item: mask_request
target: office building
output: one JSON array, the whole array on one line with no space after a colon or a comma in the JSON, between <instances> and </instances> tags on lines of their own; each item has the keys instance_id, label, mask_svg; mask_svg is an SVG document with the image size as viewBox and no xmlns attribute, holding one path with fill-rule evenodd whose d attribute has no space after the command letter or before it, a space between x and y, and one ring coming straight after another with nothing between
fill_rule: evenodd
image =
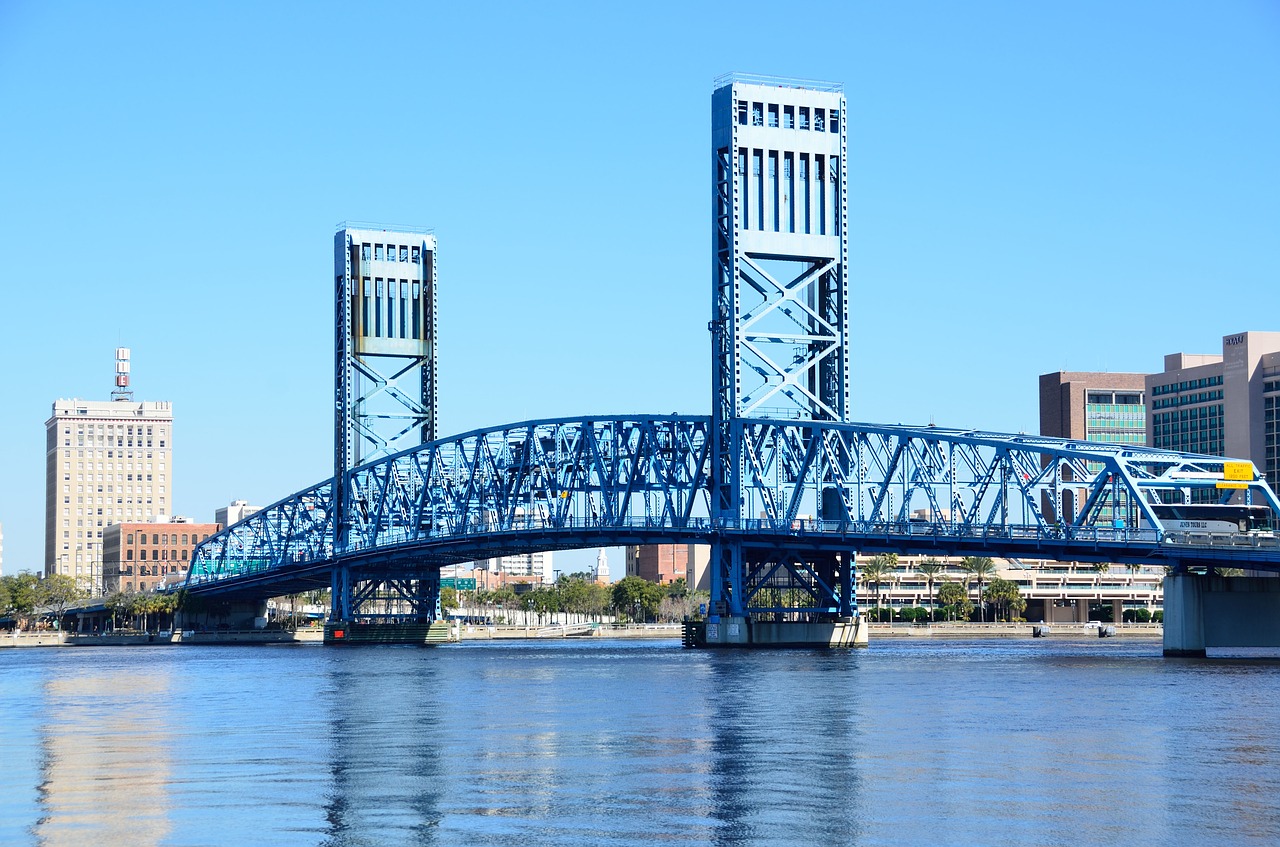
<instances>
[{"instance_id":1,"label":"office building","mask_svg":"<svg viewBox=\"0 0 1280 847\"><path fill-rule=\"evenodd\" d=\"M1276 439L1276 415L1280 400L1280 332L1244 332L1222 337L1222 354L1199 354L1177 353L1164 356L1164 370L1146 377L1147 395L1150 399L1147 424L1153 447L1250 460L1264 473L1273 490L1280 486L1280 464L1277 460Z\"/></svg>"},{"instance_id":2,"label":"office building","mask_svg":"<svg viewBox=\"0 0 1280 847\"><path fill-rule=\"evenodd\" d=\"M1043 621L1049 623L1083 623L1091 619L1109 620L1117 623L1145 619L1163 607L1164 567L1140 565L1121 566L1042 560L1021 560L1017 562L996 559L994 576L1015 583L1027 605L1019 616L1028 621ZM876 606L895 608L913 607L938 608L937 595L941 586L947 582L963 585L971 602L977 602L979 596L977 583L964 572L961 558L950 557L900 556L888 575L882 577L878 586L862 578L861 570L873 556L860 554L857 559L859 567L858 606L864 612ZM926 561L942 565L942 570L931 578L918 570Z\"/></svg>"},{"instance_id":3,"label":"office building","mask_svg":"<svg viewBox=\"0 0 1280 847\"><path fill-rule=\"evenodd\" d=\"M515 583L548 584L554 583L553 554L549 551L512 555L482 560L473 563L473 569L486 572L482 582L488 587L499 587Z\"/></svg>"},{"instance_id":4,"label":"office building","mask_svg":"<svg viewBox=\"0 0 1280 847\"><path fill-rule=\"evenodd\" d=\"M630 546L626 547L626 575L639 577L651 582L666 584L683 578L687 585L696 590L707 590L709 583L708 565L710 558L710 549L708 545L685 544L663 544L658 545Z\"/></svg>"},{"instance_id":5,"label":"office building","mask_svg":"<svg viewBox=\"0 0 1280 847\"><path fill-rule=\"evenodd\" d=\"M239 522L259 511L260 507L250 505L244 500L235 500L225 507L220 507L215 510L215 522L223 527L227 527Z\"/></svg>"},{"instance_id":6,"label":"office building","mask_svg":"<svg viewBox=\"0 0 1280 847\"><path fill-rule=\"evenodd\" d=\"M1146 430L1145 373L1105 373L1060 371L1039 376L1040 435L1051 437L1137 446L1147 444Z\"/></svg>"},{"instance_id":7,"label":"office building","mask_svg":"<svg viewBox=\"0 0 1280 847\"><path fill-rule=\"evenodd\" d=\"M170 402L135 402L129 389L129 350L119 347L116 356L116 384L110 401L57 400L46 426L46 530L44 575L63 574L73 577L96 595L102 594L102 546L105 529L120 522L144 522L171 512L173 485L173 416Z\"/></svg>"},{"instance_id":8,"label":"office building","mask_svg":"<svg viewBox=\"0 0 1280 847\"><path fill-rule=\"evenodd\" d=\"M106 594L118 592L130 593L152 590L159 585L183 580L189 568L192 550L196 545L221 529L223 525L216 523L197 523L182 517L157 516L154 520L146 522L122 522L105 527L103 537L103 589Z\"/></svg>"}]
</instances>

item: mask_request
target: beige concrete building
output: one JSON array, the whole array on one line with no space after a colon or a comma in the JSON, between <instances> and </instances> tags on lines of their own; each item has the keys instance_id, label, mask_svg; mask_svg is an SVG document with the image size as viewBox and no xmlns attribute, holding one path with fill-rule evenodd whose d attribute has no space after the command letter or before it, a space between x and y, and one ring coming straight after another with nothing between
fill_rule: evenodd
<instances>
[{"instance_id":1,"label":"beige concrete building","mask_svg":"<svg viewBox=\"0 0 1280 847\"><path fill-rule=\"evenodd\" d=\"M228 527L243 520L259 511L260 507L250 505L244 500L235 500L225 507L220 507L215 510L215 522L224 527Z\"/></svg>"},{"instance_id":2,"label":"beige concrete building","mask_svg":"<svg viewBox=\"0 0 1280 847\"><path fill-rule=\"evenodd\" d=\"M1129 567L1043 560L1013 562L995 558L995 576L1016 583L1028 606L1021 616L1027 621L1055 623L1084 622L1089 621L1091 609L1109 608L1115 622L1121 622L1126 610L1146 609L1150 612L1163 608L1163 567L1151 566ZM884 607L929 607L943 582L966 584L960 558L936 558L945 569L934 578L930 595L927 577L917 569L928 557L903 556L897 566L880 585L879 606ZM858 607L864 611L876 606L875 587L863 581L862 568L871 557L859 555ZM976 603L978 596L977 584L971 580L967 583L969 600Z\"/></svg>"},{"instance_id":3,"label":"beige concrete building","mask_svg":"<svg viewBox=\"0 0 1280 847\"><path fill-rule=\"evenodd\" d=\"M102 545L104 530L115 523L148 521L171 512L173 485L173 416L170 402L134 402L127 392L117 391L117 398L110 401L60 399L53 404L52 415L46 423L46 471L45 576L60 572L76 579L96 595L102 594Z\"/></svg>"}]
</instances>

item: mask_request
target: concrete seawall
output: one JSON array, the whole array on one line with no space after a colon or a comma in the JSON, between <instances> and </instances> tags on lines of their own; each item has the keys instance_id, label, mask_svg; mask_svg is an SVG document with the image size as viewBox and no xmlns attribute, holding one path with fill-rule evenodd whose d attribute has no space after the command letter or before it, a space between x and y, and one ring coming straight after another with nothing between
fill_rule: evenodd
<instances>
[{"instance_id":1,"label":"concrete seawall","mask_svg":"<svg viewBox=\"0 0 1280 847\"><path fill-rule=\"evenodd\" d=\"M911 624L870 624L870 639L883 638L910 637L939 638L956 637L971 638L1032 637L1032 627L1047 625L1023 622L983 624L963 623L937 623L927 626L918 626ZM1102 624L1110 630L1114 630L1114 637L1136 637L1158 639L1163 637L1163 627L1159 624ZM1072 623L1048 624L1050 638L1098 638L1098 627Z\"/></svg>"}]
</instances>

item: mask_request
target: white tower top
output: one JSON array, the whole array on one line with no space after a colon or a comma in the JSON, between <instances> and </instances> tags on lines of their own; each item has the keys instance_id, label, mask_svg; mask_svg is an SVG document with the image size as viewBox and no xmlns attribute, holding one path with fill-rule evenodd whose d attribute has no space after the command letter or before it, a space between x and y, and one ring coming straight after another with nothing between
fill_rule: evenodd
<instances>
[{"instance_id":1,"label":"white tower top","mask_svg":"<svg viewBox=\"0 0 1280 847\"><path fill-rule=\"evenodd\" d=\"M597 583L608 583L610 579L609 569L605 550L602 547L598 552L595 577Z\"/></svg>"}]
</instances>

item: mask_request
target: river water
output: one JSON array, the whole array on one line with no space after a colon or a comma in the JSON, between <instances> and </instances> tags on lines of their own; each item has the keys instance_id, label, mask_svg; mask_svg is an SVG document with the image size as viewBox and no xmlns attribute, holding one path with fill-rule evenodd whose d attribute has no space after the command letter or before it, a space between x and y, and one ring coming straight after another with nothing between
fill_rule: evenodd
<instances>
[{"instance_id":1,"label":"river water","mask_svg":"<svg viewBox=\"0 0 1280 847\"><path fill-rule=\"evenodd\" d=\"M539 845L941 845L1280 844L1280 661L1269 659L1165 660L1158 640L1055 638L1036 640L882 640L858 651L686 651L673 641L470 642L446 647L229 647L37 648L0 650L0 844L7 845Z\"/></svg>"}]
</instances>

